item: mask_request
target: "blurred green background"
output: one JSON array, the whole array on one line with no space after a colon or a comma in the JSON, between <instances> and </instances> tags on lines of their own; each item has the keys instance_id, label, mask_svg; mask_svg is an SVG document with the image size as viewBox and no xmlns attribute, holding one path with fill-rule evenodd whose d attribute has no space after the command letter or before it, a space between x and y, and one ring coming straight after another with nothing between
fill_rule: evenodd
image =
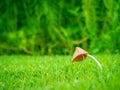
<instances>
[{"instance_id":1,"label":"blurred green background","mask_svg":"<svg viewBox=\"0 0 120 90\"><path fill-rule=\"evenodd\" d=\"M3 0L0 4L0 54L24 54L39 55L37 54L43 55L50 54L48 55L55 54L61 54L65 55L72 54L74 49L74 47L79 46L83 48L91 53L101 53L105 52L110 53L119 53L120 51L120 0L16 0L18 1L12 0Z\"/></svg>"}]
</instances>

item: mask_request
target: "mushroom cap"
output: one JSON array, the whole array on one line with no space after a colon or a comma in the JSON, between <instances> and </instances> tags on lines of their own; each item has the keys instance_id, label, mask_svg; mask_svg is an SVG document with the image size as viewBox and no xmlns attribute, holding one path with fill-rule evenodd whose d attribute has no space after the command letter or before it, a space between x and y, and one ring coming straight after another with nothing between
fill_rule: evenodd
<instances>
[{"instance_id":1,"label":"mushroom cap","mask_svg":"<svg viewBox=\"0 0 120 90\"><path fill-rule=\"evenodd\" d=\"M87 52L81 48L80 47L76 47L75 50L74 54L73 55L72 62L78 62L84 60L87 56L88 52Z\"/></svg>"}]
</instances>

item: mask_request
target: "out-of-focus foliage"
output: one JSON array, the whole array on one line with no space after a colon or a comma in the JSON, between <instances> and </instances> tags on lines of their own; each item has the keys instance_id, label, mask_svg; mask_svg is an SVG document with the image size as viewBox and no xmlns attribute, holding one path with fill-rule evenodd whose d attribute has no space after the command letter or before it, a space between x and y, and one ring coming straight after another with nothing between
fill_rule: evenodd
<instances>
[{"instance_id":1,"label":"out-of-focus foliage","mask_svg":"<svg viewBox=\"0 0 120 90\"><path fill-rule=\"evenodd\" d=\"M70 54L72 53L75 46L79 46L93 53L103 52L104 51L114 53L119 52L120 48L120 0L66 0L16 0L18 1L10 0L2 0L0 4L0 54L42 54L40 55L47 54Z\"/></svg>"}]
</instances>

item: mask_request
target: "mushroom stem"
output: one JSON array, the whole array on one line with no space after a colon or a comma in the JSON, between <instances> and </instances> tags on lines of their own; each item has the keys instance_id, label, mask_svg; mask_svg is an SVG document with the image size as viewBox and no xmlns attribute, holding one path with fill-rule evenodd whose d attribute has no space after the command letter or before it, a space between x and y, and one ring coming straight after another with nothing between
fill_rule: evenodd
<instances>
[{"instance_id":1,"label":"mushroom stem","mask_svg":"<svg viewBox=\"0 0 120 90\"><path fill-rule=\"evenodd\" d=\"M98 60L93 56L89 54L87 55L96 62L101 70L102 70L102 66Z\"/></svg>"}]
</instances>

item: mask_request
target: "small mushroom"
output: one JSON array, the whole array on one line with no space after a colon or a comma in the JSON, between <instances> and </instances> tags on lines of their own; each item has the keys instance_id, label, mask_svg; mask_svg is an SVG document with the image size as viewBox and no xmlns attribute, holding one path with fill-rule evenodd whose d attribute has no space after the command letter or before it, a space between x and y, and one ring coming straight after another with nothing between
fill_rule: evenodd
<instances>
[{"instance_id":1,"label":"small mushroom","mask_svg":"<svg viewBox=\"0 0 120 90\"><path fill-rule=\"evenodd\" d=\"M88 53L88 52L79 47L77 47L76 46L75 51L73 55L72 62L78 62L83 60L88 56L89 57L97 63L101 70L102 70L102 66L101 65L95 57L89 54Z\"/></svg>"}]
</instances>

